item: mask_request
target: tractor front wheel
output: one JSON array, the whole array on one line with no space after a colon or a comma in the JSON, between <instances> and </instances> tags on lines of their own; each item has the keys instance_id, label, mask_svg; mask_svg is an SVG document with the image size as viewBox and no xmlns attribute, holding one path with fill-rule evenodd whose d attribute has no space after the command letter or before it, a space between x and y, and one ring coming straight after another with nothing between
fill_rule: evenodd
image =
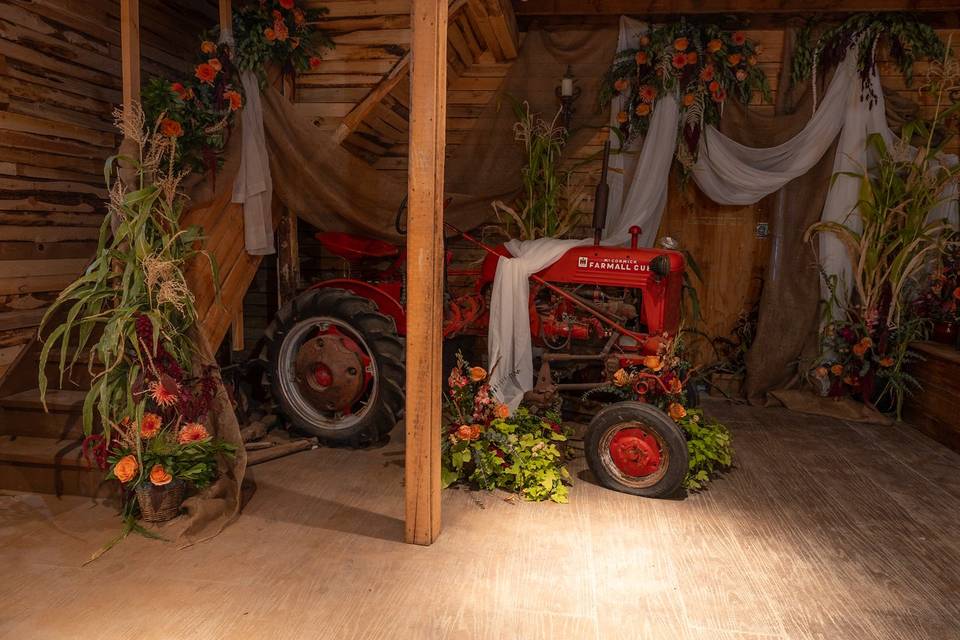
<instances>
[{"instance_id":1,"label":"tractor front wheel","mask_svg":"<svg viewBox=\"0 0 960 640\"><path fill-rule=\"evenodd\" d=\"M680 488L688 469L688 453L685 435L677 424L656 407L640 402L627 401L616 403L602 409L590 423L585 441L585 454L589 467L601 485L610 489L639 496L657 498L670 496Z\"/></svg>"},{"instance_id":2,"label":"tractor front wheel","mask_svg":"<svg viewBox=\"0 0 960 640\"><path fill-rule=\"evenodd\" d=\"M379 313L374 302L345 290L332 288L308 290L284 306L266 332L268 340L268 371L273 394L283 414L300 430L316 436L326 443L354 446L362 446L379 441L391 431L402 414L404 403L404 347L398 336L393 319Z\"/></svg>"}]
</instances>

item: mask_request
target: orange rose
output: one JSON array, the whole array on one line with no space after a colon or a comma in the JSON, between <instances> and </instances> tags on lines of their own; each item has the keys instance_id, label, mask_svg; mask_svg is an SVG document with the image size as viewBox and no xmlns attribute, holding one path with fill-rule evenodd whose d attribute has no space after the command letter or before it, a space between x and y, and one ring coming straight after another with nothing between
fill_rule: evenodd
<instances>
[{"instance_id":1,"label":"orange rose","mask_svg":"<svg viewBox=\"0 0 960 640\"><path fill-rule=\"evenodd\" d=\"M208 60L208 64L216 71L222 70L222 64L218 58L215 57Z\"/></svg>"},{"instance_id":2,"label":"orange rose","mask_svg":"<svg viewBox=\"0 0 960 640\"><path fill-rule=\"evenodd\" d=\"M860 340L860 344L862 344L867 348L872 347L873 345L872 339L869 337L865 337Z\"/></svg>"},{"instance_id":3,"label":"orange rose","mask_svg":"<svg viewBox=\"0 0 960 640\"><path fill-rule=\"evenodd\" d=\"M477 367L471 367L469 371L469 376L472 382L479 382L483 380L487 377L487 373L483 367L475 366Z\"/></svg>"},{"instance_id":4,"label":"orange rose","mask_svg":"<svg viewBox=\"0 0 960 640\"><path fill-rule=\"evenodd\" d=\"M679 378L673 377L668 384L668 388L671 394L678 394L682 392L683 385Z\"/></svg>"},{"instance_id":5,"label":"orange rose","mask_svg":"<svg viewBox=\"0 0 960 640\"><path fill-rule=\"evenodd\" d=\"M651 106L646 103L639 103L635 109L635 112L638 116L643 117L647 116L651 110Z\"/></svg>"},{"instance_id":6,"label":"orange rose","mask_svg":"<svg viewBox=\"0 0 960 640\"><path fill-rule=\"evenodd\" d=\"M309 59L309 65L310 69L316 69L320 67L321 63L321 59L317 57L314 56Z\"/></svg>"},{"instance_id":7,"label":"orange rose","mask_svg":"<svg viewBox=\"0 0 960 640\"><path fill-rule=\"evenodd\" d=\"M635 55L635 60L638 65L644 65L648 63L649 57L647 53L648 52L640 51Z\"/></svg>"},{"instance_id":8,"label":"orange rose","mask_svg":"<svg viewBox=\"0 0 960 640\"><path fill-rule=\"evenodd\" d=\"M691 93L686 93L683 98L683 104L685 107L689 107L693 105L695 101L695 96Z\"/></svg>"},{"instance_id":9,"label":"orange rose","mask_svg":"<svg viewBox=\"0 0 960 640\"><path fill-rule=\"evenodd\" d=\"M643 366L656 372L661 370L663 366L662 359L658 356L654 356L652 355L644 357L643 362Z\"/></svg>"},{"instance_id":10,"label":"orange rose","mask_svg":"<svg viewBox=\"0 0 960 640\"><path fill-rule=\"evenodd\" d=\"M816 377L821 379L826 377L828 373L827 367L820 366L815 369L814 373Z\"/></svg>"},{"instance_id":11,"label":"orange rose","mask_svg":"<svg viewBox=\"0 0 960 640\"><path fill-rule=\"evenodd\" d=\"M732 40L737 46L745 44L746 37L744 33L740 31L736 31L732 36Z\"/></svg>"},{"instance_id":12,"label":"orange rose","mask_svg":"<svg viewBox=\"0 0 960 640\"><path fill-rule=\"evenodd\" d=\"M880 364L882 367L889 368L895 364L894 358L888 356L880 359Z\"/></svg>"},{"instance_id":13,"label":"orange rose","mask_svg":"<svg viewBox=\"0 0 960 640\"><path fill-rule=\"evenodd\" d=\"M264 29L264 35L267 41L273 43L276 39L276 34L272 28L268 27Z\"/></svg>"},{"instance_id":14,"label":"orange rose","mask_svg":"<svg viewBox=\"0 0 960 640\"><path fill-rule=\"evenodd\" d=\"M178 137L183 133L181 124L177 121L169 118L165 118L161 120L160 127L160 132L165 136L173 138Z\"/></svg>"},{"instance_id":15,"label":"orange rose","mask_svg":"<svg viewBox=\"0 0 960 640\"><path fill-rule=\"evenodd\" d=\"M629 118L627 113L624 111L620 111L617 115L617 120L620 125L627 123Z\"/></svg>"},{"instance_id":16,"label":"orange rose","mask_svg":"<svg viewBox=\"0 0 960 640\"><path fill-rule=\"evenodd\" d=\"M853 346L852 351L856 356L861 357L864 355L869 347L861 342Z\"/></svg>"},{"instance_id":17,"label":"orange rose","mask_svg":"<svg viewBox=\"0 0 960 640\"><path fill-rule=\"evenodd\" d=\"M144 414L143 419L140 425L140 434L142 438L149 439L155 437L159 432L162 426L162 420L160 416L150 412Z\"/></svg>"},{"instance_id":18,"label":"orange rose","mask_svg":"<svg viewBox=\"0 0 960 640\"><path fill-rule=\"evenodd\" d=\"M727 56L727 61L730 66L735 66L740 63L742 57L740 53L735 53Z\"/></svg>"},{"instance_id":19,"label":"orange rose","mask_svg":"<svg viewBox=\"0 0 960 640\"><path fill-rule=\"evenodd\" d=\"M238 92L233 90L229 90L224 92L224 97L228 100L230 107L230 111L235 111L241 108L242 104L242 96Z\"/></svg>"},{"instance_id":20,"label":"orange rose","mask_svg":"<svg viewBox=\"0 0 960 640\"><path fill-rule=\"evenodd\" d=\"M836 376L838 376L842 375L843 371L843 366L839 364L834 364L830 369L831 373Z\"/></svg>"},{"instance_id":21,"label":"orange rose","mask_svg":"<svg viewBox=\"0 0 960 640\"><path fill-rule=\"evenodd\" d=\"M466 441L471 441L479 438L481 431L480 425L461 425L457 430L456 434L459 439Z\"/></svg>"},{"instance_id":22,"label":"orange rose","mask_svg":"<svg viewBox=\"0 0 960 640\"><path fill-rule=\"evenodd\" d=\"M126 483L132 480L137 474L139 467L136 457L133 454L122 457L115 465L113 471L116 478L122 483Z\"/></svg>"},{"instance_id":23,"label":"orange rose","mask_svg":"<svg viewBox=\"0 0 960 640\"><path fill-rule=\"evenodd\" d=\"M629 86L629 81L624 78L619 78L614 84L614 88L619 92L625 91Z\"/></svg>"},{"instance_id":24,"label":"orange rose","mask_svg":"<svg viewBox=\"0 0 960 640\"><path fill-rule=\"evenodd\" d=\"M623 387L629 385L631 380L631 376L622 368L613 373L613 381L615 385L619 387Z\"/></svg>"},{"instance_id":25,"label":"orange rose","mask_svg":"<svg viewBox=\"0 0 960 640\"><path fill-rule=\"evenodd\" d=\"M668 408L668 413L671 418L676 421L686 417L687 413L685 409L681 404L677 403L671 403Z\"/></svg>"},{"instance_id":26,"label":"orange rose","mask_svg":"<svg viewBox=\"0 0 960 640\"><path fill-rule=\"evenodd\" d=\"M722 41L719 39L713 39L708 42L706 47L709 53L715 53L722 48Z\"/></svg>"},{"instance_id":27,"label":"orange rose","mask_svg":"<svg viewBox=\"0 0 960 640\"><path fill-rule=\"evenodd\" d=\"M201 81L208 84L212 84L217 74L217 70L207 63L201 63L195 67L195 77Z\"/></svg>"},{"instance_id":28,"label":"orange rose","mask_svg":"<svg viewBox=\"0 0 960 640\"><path fill-rule=\"evenodd\" d=\"M684 37L679 37L674 42L674 46L677 51L684 51L688 48L689 44L688 38Z\"/></svg>"},{"instance_id":29,"label":"orange rose","mask_svg":"<svg viewBox=\"0 0 960 640\"><path fill-rule=\"evenodd\" d=\"M211 41L202 41L200 48L201 52L208 55L212 54L216 52L217 48L215 43Z\"/></svg>"},{"instance_id":30,"label":"orange rose","mask_svg":"<svg viewBox=\"0 0 960 640\"><path fill-rule=\"evenodd\" d=\"M151 483L157 486L162 486L170 483L173 479L172 475L167 472L161 465L157 464L151 468L149 476Z\"/></svg>"},{"instance_id":31,"label":"orange rose","mask_svg":"<svg viewBox=\"0 0 960 640\"><path fill-rule=\"evenodd\" d=\"M494 416L499 419L507 419L510 415L510 409L508 405L504 404L497 404L494 410Z\"/></svg>"},{"instance_id":32,"label":"orange rose","mask_svg":"<svg viewBox=\"0 0 960 640\"><path fill-rule=\"evenodd\" d=\"M687 65L691 65L696 63L698 59L698 55L696 51L692 51L687 54L686 59Z\"/></svg>"}]
</instances>

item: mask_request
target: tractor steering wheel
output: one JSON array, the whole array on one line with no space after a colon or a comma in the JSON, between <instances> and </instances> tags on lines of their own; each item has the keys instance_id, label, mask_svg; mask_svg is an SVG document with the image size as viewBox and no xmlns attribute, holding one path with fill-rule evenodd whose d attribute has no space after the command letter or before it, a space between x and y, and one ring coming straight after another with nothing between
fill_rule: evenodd
<instances>
[{"instance_id":1,"label":"tractor steering wheel","mask_svg":"<svg viewBox=\"0 0 960 640\"><path fill-rule=\"evenodd\" d=\"M401 226L401 221L407 211L408 196L404 196L398 208L395 219L395 229L398 235L406 235L406 228Z\"/></svg>"}]
</instances>

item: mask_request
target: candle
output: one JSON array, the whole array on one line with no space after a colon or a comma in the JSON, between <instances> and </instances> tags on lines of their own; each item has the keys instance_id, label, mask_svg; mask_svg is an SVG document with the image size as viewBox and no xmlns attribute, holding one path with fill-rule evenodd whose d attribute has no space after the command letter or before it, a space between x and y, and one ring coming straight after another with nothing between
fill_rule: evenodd
<instances>
[{"instance_id":1,"label":"candle","mask_svg":"<svg viewBox=\"0 0 960 640\"><path fill-rule=\"evenodd\" d=\"M573 78L565 75L562 79L561 90L561 95L564 97L571 97L573 94Z\"/></svg>"}]
</instances>

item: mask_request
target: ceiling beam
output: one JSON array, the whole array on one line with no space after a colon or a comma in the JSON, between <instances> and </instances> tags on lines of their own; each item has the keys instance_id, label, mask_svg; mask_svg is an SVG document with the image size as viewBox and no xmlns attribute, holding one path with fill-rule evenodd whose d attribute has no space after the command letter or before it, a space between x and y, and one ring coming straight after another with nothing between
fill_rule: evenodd
<instances>
[{"instance_id":1,"label":"ceiling beam","mask_svg":"<svg viewBox=\"0 0 960 640\"><path fill-rule=\"evenodd\" d=\"M802 2L790 2L783 0L514 0L515 13L518 17L567 15L572 16L686 14L739 13L847 13L873 11L943 12L960 10L960 0L806 0Z\"/></svg>"}]
</instances>

